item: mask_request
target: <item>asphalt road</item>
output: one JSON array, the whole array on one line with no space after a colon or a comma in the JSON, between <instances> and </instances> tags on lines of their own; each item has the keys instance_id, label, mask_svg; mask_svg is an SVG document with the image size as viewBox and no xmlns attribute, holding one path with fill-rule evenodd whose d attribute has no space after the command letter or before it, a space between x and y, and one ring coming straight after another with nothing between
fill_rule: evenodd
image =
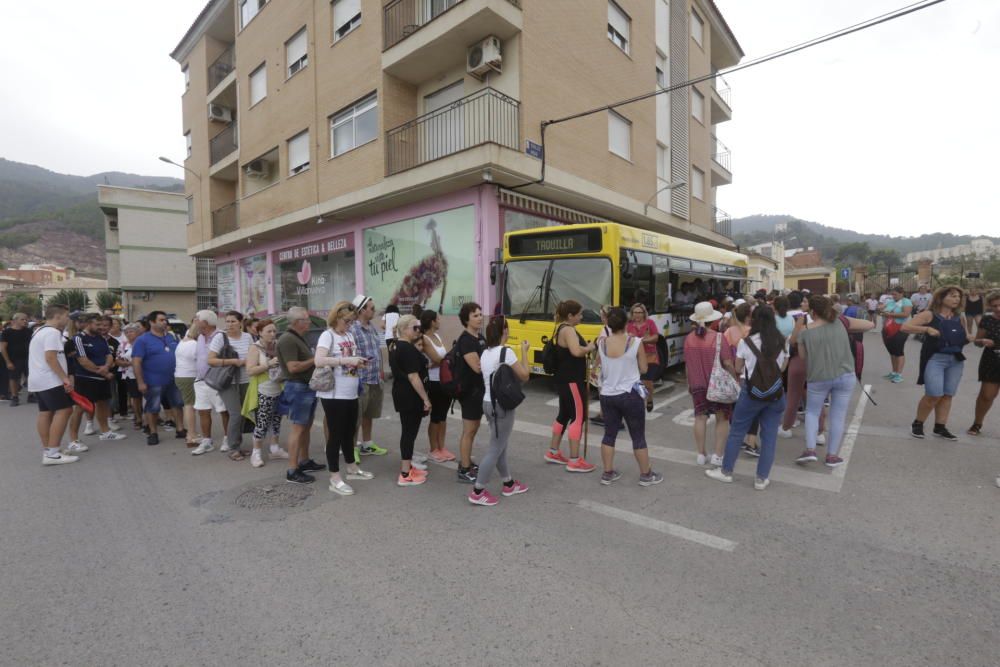
<instances>
[{"instance_id":1,"label":"asphalt road","mask_svg":"<svg viewBox=\"0 0 1000 667\"><path fill-rule=\"evenodd\" d=\"M193 458L180 440L149 447L133 432L121 443L86 439L91 449L78 464L42 468L32 405L0 410L0 665L466 665L869 665L988 666L1000 664L1000 491L993 483L1000 470L998 411L991 415L980 438L963 435L971 419L979 351L973 348L950 426L963 434L957 443L909 438L908 425L921 390L914 385L917 345L910 342L907 382L895 386L880 378L889 366L876 334L868 334L866 380L879 407L852 402L849 418L858 428L847 466L836 471L793 464L803 439L780 440L772 486L754 492L750 460L738 464L736 484L709 481L695 464L685 386L667 384L656 395L657 409L648 423L653 465L667 476L662 485L641 489L626 437L618 445L623 479L609 488L598 484L598 474L576 475L542 462L554 397L544 381L533 380L512 442L511 465L530 492L488 508L469 505L450 468L432 465L429 483L417 488L396 487L398 422L386 418L376 425L376 440L391 448L389 457L364 459L376 480L355 483L355 497L335 497L319 482L293 507L260 511L241 507L253 493L270 503L286 494L279 464L257 469L215 453ZM596 462L600 429L594 429L589 459ZM451 421L448 442L456 443L460 425ZM317 432L313 451L324 461Z\"/></svg>"}]
</instances>

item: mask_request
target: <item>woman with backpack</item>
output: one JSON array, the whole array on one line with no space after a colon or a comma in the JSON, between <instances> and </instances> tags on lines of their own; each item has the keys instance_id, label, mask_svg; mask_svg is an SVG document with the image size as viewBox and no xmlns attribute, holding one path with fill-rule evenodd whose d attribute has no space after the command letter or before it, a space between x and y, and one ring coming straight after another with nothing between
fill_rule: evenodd
<instances>
[{"instance_id":1,"label":"woman with backpack","mask_svg":"<svg viewBox=\"0 0 1000 667\"><path fill-rule=\"evenodd\" d=\"M723 315L714 309L710 302L701 302L695 306L694 312L689 318L695 327L684 339L684 358L689 392L692 398L694 411L694 432L698 465L710 464L716 466L722 465L724 448L729 431L733 405L713 402L707 399L707 393L717 351L721 362L725 368L732 359L733 349L723 341L724 335L710 329L707 325L720 319ZM715 450L710 459L706 455L706 436L708 416L715 414Z\"/></svg>"},{"instance_id":2,"label":"woman with backpack","mask_svg":"<svg viewBox=\"0 0 1000 667\"><path fill-rule=\"evenodd\" d=\"M640 302L635 302L630 309L631 318L627 326L627 333L641 340L646 359L647 369L642 376L642 382L646 390L645 404L647 413L653 410L653 390L654 380L659 378L660 372L659 357L657 351L657 343L659 336L659 332L655 322L649 317L645 305Z\"/></svg>"},{"instance_id":3,"label":"woman with backpack","mask_svg":"<svg viewBox=\"0 0 1000 667\"><path fill-rule=\"evenodd\" d=\"M501 495L508 497L527 492L529 488L512 477L507 464L507 448L515 419L515 408L507 409L500 403L500 397L494 394L500 387L493 380L500 377L500 366L509 366L517 380L522 383L529 379L530 373L525 361L529 348L529 341L522 340L520 361L512 348L506 345L508 337L508 324L504 316L494 316L485 329L486 348L481 357L481 366L485 387L483 409L490 431L489 449L481 461L475 483L467 498L470 503L477 505L494 506L499 500L486 489L495 469L502 477Z\"/></svg>"},{"instance_id":4,"label":"woman with backpack","mask_svg":"<svg viewBox=\"0 0 1000 667\"><path fill-rule=\"evenodd\" d=\"M953 397L958 389L963 372L965 359L961 349L974 338L968 333L962 314L965 297L964 290L956 286L945 286L936 290L928 308L901 326L903 334L924 334L924 339L921 347L918 385L924 385L925 393L918 404L916 417L911 425L911 435L916 438L924 438L924 422L933 409L935 415L934 436L953 441L958 439L946 427Z\"/></svg>"},{"instance_id":5,"label":"woman with backpack","mask_svg":"<svg viewBox=\"0 0 1000 667\"><path fill-rule=\"evenodd\" d=\"M401 424L400 444L401 470L397 480L397 486L413 486L423 484L427 479L426 465L413 462L414 445L423 415L430 412L432 405L426 389L426 383L428 376L426 359L416 345L422 338L420 322L411 315L402 315L397 322L394 338L389 350L389 362L393 377L392 396L395 410L399 413Z\"/></svg>"},{"instance_id":6,"label":"woman with backpack","mask_svg":"<svg viewBox=\"0 0 1000 667\"><path fill-rule=\"evenodd\" d=\"M440 363L448 352L439 334L440 320L436 311L428 309L423 311L419 317L423 336L423 354L427 360L428 372L427 393L431 402L431 407L427 432L429 444L429 458L438 463L456 460L455 455L446 449L445 444L447 413L451 401L440 385Z\"/></svg>"},{"instance_id":7,"label":"woman with backpack","mask_svg":"<svg viewBox=\"0 0 1000 667\"><path fill-rule=\"evenodd\" d=\"M601 455L604 470L600 480L602 485L609 485L621 477L621 473L614 469L615 442L622 422L626 424L632 441L633 451L640 469L639 486L650 486L661 483L664 477L651 469L645 436L645 418L640 378L647 369L647 358L644 351L642 339L626 334L628 317L623 309L615 308L610 311L607 317L607 325L612 333L601 339L599 347L601 380L600 399L602 410L606 416L605 434L602 440Z\"/></svg>"},{"instance_id":8,"label":"woman with backpack","mask_svg":"<svg viewBox=\"0 0 1000 667\"><path fill-rule=\"evenodd\" d=\"M725 328L723 336L723 345L729 345L730 351L726 363L727 369L734 372L732 362L728 360L733 358L740 342L747 336L751 328L751 320L753 307L743 299L738 299L733 305L729 325ZM758 439L759 425L755 419L751 424L742 444L742 450L750 456L759 457L759 443ZM719 465L713 460L711 465Z\"/></svg>"},{"instance_id":9,"label":"woman with backpack","mask_svg":"<svg viewBox=\"0 0 1000 667\"><path fill-rule=\"evenodd\" d=\"M844 461L838 455L844 431L850 400L857 380L854 355L851 349L853 343L828 297L810 295L808 303L812 320L806 326L804 319L800 319L795 333L798 347L797 357L806 365L807 399L805 419L806 449L795 461L801 464L818 461L816 449L820 418L825 400L830 396L830 407L827 422L829 428L825 466L833 468L842 465ZM870 323L856 319L852 320L871 329Z\"/></svg>"},{"instance_id":10,"label":"woman with backpack","mask_svg":"<svg viewBox=\"0 0 1000 667\"><path fill-rule=\"evenodd\" d=\"M755 419L760 423L760 453L754 485L755 490L764 490L770 483L769 477L775 454L777 433L785 406L781 375L787 360L787 342L776 327L773 308L766 306L757 306L753 313L751 328L747 337L740 341L734 361L735 372L743 378L743 386L735 407L722 466L704 471L707 476L717 481L729 483L733 481L732 471L744 438Z\"/></svg>"},{"instance_id":11,"label":"woman with backpack","mask_svg":"<svg viewBox=\"0 0 1000 667\"><path fill-rule=\"evenodd\" d=\"M568 472L590 473L597 468L579 455L579 451L587 408L584 403L585 384L587 380L587 355L595 349L594 342L587 343L575 328L583 319L583 305L573 300L567 300L559 303L556 309L555 353L556 357L556 367L554 382L559 398L559 412L552 426L552 436L549 449L543 457L546 462L565 466ZM560 451L562 437L565 432L568 436L570 456L568 460Z\"/></svg>"}]
</instances>

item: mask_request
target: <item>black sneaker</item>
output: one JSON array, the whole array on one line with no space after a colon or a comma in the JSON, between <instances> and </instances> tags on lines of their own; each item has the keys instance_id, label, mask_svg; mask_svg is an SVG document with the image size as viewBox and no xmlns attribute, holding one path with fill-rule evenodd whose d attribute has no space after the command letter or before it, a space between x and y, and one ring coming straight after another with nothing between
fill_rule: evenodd
<instances>
[{"instance_id":1,"label":"black sneaker","mask_svg":"<svg viewBox=\"0 0 1000 667\"><path fill-rule=\"evenodd\" d=\"M187 431L185 430L177 430L175 433L175 438L178 439L186 439L187 437Z\"/></svg>"},{"instance_id":2,"label":"black sneaker","mask_svg":"<svg viewBox=\"0 0 1000 667\"><path fill-rule=\"evenodd\" d=\"M13 397L9 399L9 406L11 407L15 407L19 405L20 403L18 395Z\"/></svg>"},{"instance_id":3,"label":"black sneaker","mask_svg":"<svg viewBox=\"0 0 1000 667\"><path fill-rule=\"evenodd\" d=\"M921 439L925 438L924 427L923 423L918 421L914 420L911 425L911 433L912 437Z\"/></svg>"},{"instance_id":4,"label":"black sneaker","mask_svg":"<svg viewBox=\"0 0 1000 667\"><path fill-rule=\"evenodd\" d=\"M761 454L760 453L759 448L752 446L745 442L744 442L742 446L742 451L746 454L752 457L759 458Z\"/></svg>"},{"instance_id":5,"label":"black sneaker","mask_svg":"<svg viewBox=\"0 0 1000 667\"><path fill-rule=\"evenodd\" d=\"M933 434L938 437L951 441L956 441L959 439L953 434L943 425L935 425L933 430Z\"/></svg>"},{"instance_id":6,"label":"black sneaker","mask_svg":"<svg viewBox=\"0 0 1000 667\"><path fill-rule=\"evenodd\" d=\"M299 466L298 470L305 473L323 471L327 469L327 466L323 464L320 464L311 459L307 459L306 461L302 462Z\"/></svg>"},{"instance_id":7,"label":"black sneaker","mask_svg":"<svg viewBox=\"0 0 1000 667\"><path fill-rule=\"evenodd\" d=\"M150 433L150 431L148 425L143 425L142 428L142 432L147 435L151 434Z\"/></svg>"},{"instance_id":8,"label":"black sneaker","mask_svg":"<svg viewBox=\"0 0 1000 667\"><path fill-rule=\"evenodd\" d=\"M147 445L158 445L159 443L158 433L153 433L147 436Z\"/></svg>"},{"instance_id":9,"label":"black sneaker","mask_svg":"<svg viewBox=\"0 0 1000 667\"><path fill-rule=\"evenodd\" d=\"M286 472L286 481L291 483L306 484L315 482L315 477L305 473L300 469Z\"/></svg>"},{"instance_id":10,"label":"black sneaker","mask_svg":"<svg viewBox=\"0 0 1000 667\"><path fill-rule=\"evenodd\" d=\"M29 393L27 398L27 402L30 403L37 403L37 399L34 393Z\"/></svg>"},{"instance_id":11,"label":"black sneaker","mask_svg":"<svg viewBox=\"0 0 1000 667\"><path fill-rule=\"evenodd\" d=\"M477 468L473 467L467 468L463 468L459 466L456 473L457 481L464 483L474 483L477 477Z\"/></svg>"}]
</instances>

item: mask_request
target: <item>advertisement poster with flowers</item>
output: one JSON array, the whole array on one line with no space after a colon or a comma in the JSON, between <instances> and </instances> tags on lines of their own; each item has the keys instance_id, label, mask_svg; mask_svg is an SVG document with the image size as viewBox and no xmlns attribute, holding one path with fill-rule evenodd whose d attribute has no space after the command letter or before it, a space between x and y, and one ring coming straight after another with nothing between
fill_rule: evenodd
<instances>
[{"instance_id":1,"label":"advertisement poster with flowers","mask_svg":"<svg viewBox=\"0 0 1000 667\"><path fill-rule=\"evenodd\" d=\"M257 316L267 313L267 287L266 254L260 254L240 259L239 264L239 274L242 311L245 315Z\"/></svg>"},{"instance_id":2,"label":"advertisement poster with flowers","mask_svg":"<svg viewBox=\"0 0 1000 667\"><path fill-rule=\"evenodd\" d=\"M475 210L472 205L371 228L364 231L364 287L367 294L373 297L380 310L390 303L399 306L401 312L406 313L416 304L446 315L457 315L463 303L475 300Z\"/></svg>"}]
</instances>

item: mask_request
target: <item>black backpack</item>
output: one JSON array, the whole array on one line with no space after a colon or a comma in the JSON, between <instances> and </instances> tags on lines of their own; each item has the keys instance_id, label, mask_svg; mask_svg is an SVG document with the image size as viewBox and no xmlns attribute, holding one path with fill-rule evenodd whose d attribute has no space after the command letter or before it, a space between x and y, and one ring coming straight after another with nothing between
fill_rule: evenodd
<instances>
[{"instance_id":1,"label":"black backpack","mask_svg":"<svg viewBox=\"0 0 1000 667\"><path fill-rule=\"evenodd\" d=\"M505 357L508 350L507 346L503 346L501 350L499 366L490 376L491 403L495 406L497 403L506 410L512 410L522 403L525 398L520 381L511 367L505 363Z\"/></svg>"},{"instance_id":2,"label":"black backpack","mask_svg":"<svg viewBox=\"0 0 1000 667\"><path fill-rule=\"evenodd\" d=\"M462 381L465 374L466 361L458 349L457 339L439 365L440 373L440 386L442 390L450 399L461 399L464 394L464 389Z\"/></svg>"},{"instance_id":3,"label":"black backpack","mask_svg":"<svg viewBox=\"0 0 1000 667\"><path fill-rule=\"evenodd\" d=\"M544 343L541 355L543 371L549 375L554 375L557 371L558 367L557 342L559 333L563 325L559 324L556 328L552 336Z\"/></svg>"},{"instance_id":4,"label":"black backpack","mask_svg":"<svg viewBox=\"0 0 1000 667\"><path fill-rule=\"evenodd\" d=\"M753 373L747 376L746 388L751 398L756 400L769 402L779 400L783 395L782 373L776 359L766 359L751 339L747 336L744 341L756 358L757 362L754 368Z\"/></svg>"}]
</instances>

